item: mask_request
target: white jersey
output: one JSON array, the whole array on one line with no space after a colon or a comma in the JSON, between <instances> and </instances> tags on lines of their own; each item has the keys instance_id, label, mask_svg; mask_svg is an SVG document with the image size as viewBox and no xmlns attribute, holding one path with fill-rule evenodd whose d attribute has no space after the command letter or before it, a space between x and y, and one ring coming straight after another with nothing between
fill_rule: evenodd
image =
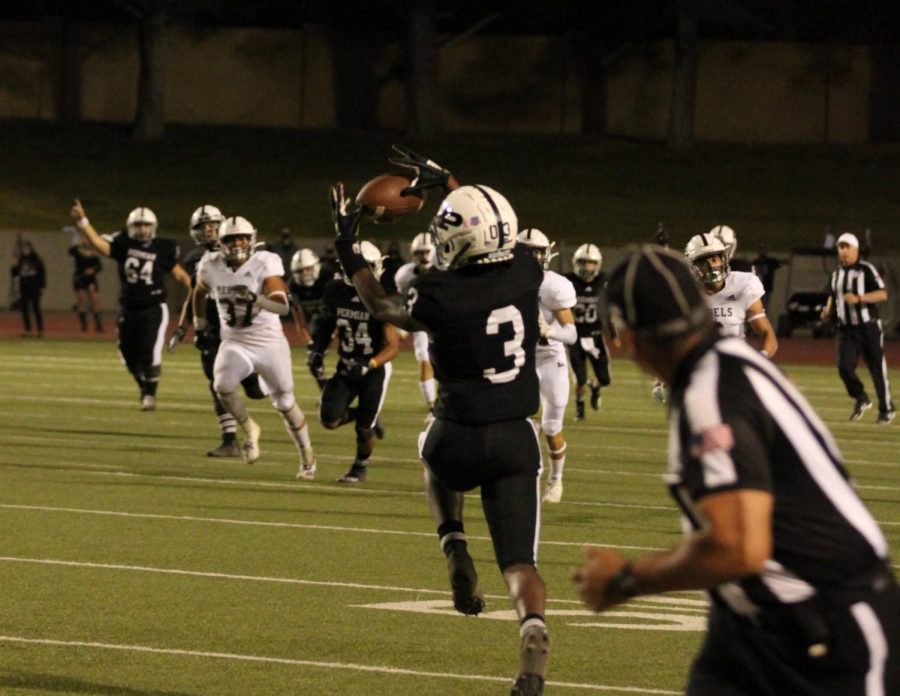
<instances>
[{"instance_id":1,"label":"white jersey","mask_svg":"<svg viewBox=\"0 0 900 696\"><path fill-rule=\"evenodd\" d=\"M264 279L271 277L283 278L284 273L282 260L277 254L266 251L256 251L238 269L231 269L221 251L204 254L198 266L197 279L210 289L210 295L216 302L220 319L222 339L256 345L285 340L280 318L277 314L239 298L244 288L257 295L263 294Z\"/></svg>"},{"instance_id":2,"label":"white jersey","mask_svg":"<svg viewBox=\"0 0 900 696\"><path fill-rule=\"evenodd\" d=\"M561 324L556 318L554 312L563 309L570 309L575 306L577 300L575 288L571 281L554 271L546 270L539 291L539 307L544 319L552 329L557 330L561 328ZM563 345L560 341L553 339L548 339L549 345L538 344L537 348L538 352L558 351L563 350Z\"/></svg>"},{"instance_id":3,"label":"white jersey","mask_svg":"<svg viewBox=\"0 0 900 696\"><path fill-rule=\"evenodd\" d=\"M754 273L733 271L727 275L723 289L712 295L706 295L706 300L713 315L713 320L719 324L721 333L728 336L745 337L745 325L748 318L747 313L749 306L766 294L760 280Z\"/></svg>"},{"instance_id":4,"label":"white jersey","mask_svg":"<svg viewBox=\"0 0 900 696\"><path fill-rule=\"evenodd\" d=\"M428 269L420 269L417 263L413 261L405 264L398 269L394 277L394 282L399 293L403 295L406 291L414 278L419 275L428 271Z\"/></svg>"}]
</instances>

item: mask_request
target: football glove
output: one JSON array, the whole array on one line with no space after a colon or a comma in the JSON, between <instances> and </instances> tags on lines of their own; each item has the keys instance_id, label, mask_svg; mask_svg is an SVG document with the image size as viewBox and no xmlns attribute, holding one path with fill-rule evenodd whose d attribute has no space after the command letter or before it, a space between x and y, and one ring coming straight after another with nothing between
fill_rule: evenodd
<instances>
[{"instance_id":1,"label":"football glove","mask_svg":"<svg viewBox=\"0 0 900 696\"><path fill-rule=\"evenodd\" d=\"M183 326L178 326L171 336L168 340L166 346L168 352L173 352L177 346L183 339L186 333L186 328Z\"/></svg>"},{"instance_id":2,"label":"football glove","mask_svg":"<svg viewBox=\"0 0 900 696\"><path fill-rule=\"evenodd\" d=\"M335 232L337 240L353 242L357 241L357 232L363 212L362 208L350 210L351 199L345 193L343 183L339 182L330 188L330 205Z\"/></svg>"},{"instance_id":3,"label":"football glove","mask_svg":"<svg viewBox=\"0 0 900 696\"><path fill-rule=\"evenodd\" d=\"M208 334L207 330L200 330L195 328L195 333L193 341L195 347L202 352L207 351L211 346L213 342L211 338Z\"/></svg>"},{"instance_id":4,"label":"football glove","mask_svg":"<svg viewBox=\"0 0 900 696\"><path fill-rule=\"evenodd\" d=\"M410 170L415 176L408 187L401 191L401 196L405 196L417 194L422 190L439 187L447 190L452 173L432 160L416 153L405 146L395 144L391 146L397 156L389 158L389 162L398 167Z\"/></svg>"},{"instance_id":5,"label":"football glove","mask_svg":"<svg viewBox=\"0 0 900 696\"><path fill-rule=\"evenodd\" d=\"M348 361L343 364L345 374L353 378L361 378L367 374L370 368L369 368L368 364L354 361Z\"/></svg>"}]
</instances>

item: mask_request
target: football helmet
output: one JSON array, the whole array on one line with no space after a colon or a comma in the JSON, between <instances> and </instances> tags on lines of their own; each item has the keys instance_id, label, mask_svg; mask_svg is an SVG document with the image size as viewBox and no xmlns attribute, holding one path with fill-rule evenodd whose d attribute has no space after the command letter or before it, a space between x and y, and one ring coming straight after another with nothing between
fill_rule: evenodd
<instances>
[{"instance_id":1,"label":"football helmet","mask_svg":"<svg viewBox=\"0 0 900 696\"><path fill-rule=\"evenodd\" d=\"M550 242L547 236L540 230L536 228L526 228L519 233L517 239L518 244L527 248L535 257L545 270L549 268L550 261L559 254L554 253L553 248L556 242Z\"/></svg>"},{"instance_id":2,"label":"football helmet","mask_svg":"<svg viewBox=\"0 0 900 696\"><path fill-rule=\"evenodd\" d=\"M363 240L358 243L360 253L368 264L376 278L380 280L383 270L383 261L384 257L380 249L372 242ZM345 284L352 285L351 279L341 269Z\"/></svg>"},{"instance_id":3,"label":"football helmet","mask_svg":"<svg viewBox=\"0 0 900 696\"><path fill-rule=\"evenodd\" d=\"M303 248L296 252L291 259L290 270L295 282L306 287L310 287L314 285L321 271L321 264L318 255L308 248Z\"/></svg>"},{"instance_id":4,"label":"football helmet","mask_svg":"<svg viewBox=\"0 0 900 696\"><path fill-rule=\"evenodd\" d=\"M583 280L587 282L593 281L597 276L602 266L602 254L599 248L595 244L585 243L578 247L573 255L572 262L575 273Z\"/></svg>"},{"instance_id":5,"label":"football helmet","mask_svg":"<svg viewBox=\"0 0 900 696\"><path fill-rule=\"evenodd\" d=\"M518 232L518 224L515 212L505 197L496 191L484 185L463 186L451 192L443 201L430 226L431 237L436 249L436 266L442 270L452 269L467 265L496 263L512 258Z\"/></svg>"},{"instance_id":6,"label":"football helmet","mask_svg":"<svg viewBox=\"0 0 900 696\"><path fill-rule=\"evenodd\" d=\"M126 221L127 232L130 238L146 242L155 238L158 226L158 221L156 215L150 208L144 207L139 207L132 210L129 214ZM143 225L145 224L150 225L149 231L143 231L138 229L138 225Z\"/></svg>"},{"instance_id":7,"label":"football helmet","mask_svg":"<svg viewBox=\"0 0 900 696\"><path fill-rule=\"evenodd\" d=\"M718 238L722 243L726 251L726 255L728 262L732 259L737 248L737 241L736 234L731 227L724 225L718 225L712 228L708 234Z\"/></svg>"},{"instance_id":8,"label":"football helmet","mask_svg":"<svg viewBox=\"0 0 900 696\"><path fill-rule=\"evenodd\" d=\"M706 287L715 288L726 279L730 269L726 247L719 238L710 234L701 234L691 238L685 248L685 254L696 276ZM721 264L716 266L711 265L709 260L713 257L721 257Z\"/></svg>"},{"instance_id":9,"label":"football helmet","mask_svg":"<svg viewBox=\"0 0 900 696\"><path fill-rule=\"evenodd\" d=\"M426 233L420 233L415 236L410 246L410 251L414 261L420 268L428 268L433 264L434 246L430 234Z\"/></svg>"},{"instance_id":10,"label":"football helmet","mask_svg":"<svg viewBox=\"0 0 900 696\"><path fill-rule=\"evenodd\" d=\"M221 212L217 207L210 205L202 205L195 210L192 215L190 221L190 232L191 236L197 245L212 245L216 243L218 238L218 230L225 218ZM213 223L215 227L215 235L212 239L208 239L205 235L203 228L206 223Z\"/></svg>"},{"instance_id":11,"label":"football helmet","mask_svg":"<svg viewBox=\"0 0 900 696\"><path fill-rule=\"evenodd\" d=\"M218 238L225 257L228 261L241 263L245 261L254 253L256 246L257 231L248 220L240 216L230 216L220 225ZM239 245L236 241L236 237L247 237L250 241L245 245Z\"/></svg>"}]
</instances>

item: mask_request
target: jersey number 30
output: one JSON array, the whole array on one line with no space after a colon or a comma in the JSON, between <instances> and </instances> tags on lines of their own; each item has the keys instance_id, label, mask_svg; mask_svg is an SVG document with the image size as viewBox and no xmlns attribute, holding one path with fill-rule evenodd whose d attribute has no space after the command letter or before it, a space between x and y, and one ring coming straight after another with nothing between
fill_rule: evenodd
<instances>
[{"instance_id":1,"label":"jersey number 30","mask_svg":"<svg viewBox=\"0 0 900 696\"><path fill-rule=\"evenodd\" d=\"M488 317L486 325L486 335L498 335L500 326L504 324L512 324L514 334L511 339L504 341L503 347L505 356L513 358L513 367L509 369L498 372L496 368L488 368L484 370L484 377L494 384L501 384L509 382L515 379L526 359L525 351L522 347L525 334L525 325L520 311L512 304L493 310Z\"/></svg>"}]
</instances>

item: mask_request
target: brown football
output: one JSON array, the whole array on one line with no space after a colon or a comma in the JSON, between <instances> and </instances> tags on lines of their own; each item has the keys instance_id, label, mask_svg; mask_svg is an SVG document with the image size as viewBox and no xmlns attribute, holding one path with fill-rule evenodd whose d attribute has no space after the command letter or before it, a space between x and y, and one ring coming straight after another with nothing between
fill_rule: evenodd
<instances>
[{"instance_id":1,"label":"brown football","mask_svg":"<svg viewBox=\"0 0 900 696\"><path fill-rule=\"evenodd\" d=\"M425 192L401 197L401 191L410 185L410 180L404 176L389 174L384 174L376 177L367 182L357 194L356 203L365 209L366 214L370 215L375 222L388 222L395 218L417 212L422 208L425 197Z\"/></svg>"}]
</instances>

